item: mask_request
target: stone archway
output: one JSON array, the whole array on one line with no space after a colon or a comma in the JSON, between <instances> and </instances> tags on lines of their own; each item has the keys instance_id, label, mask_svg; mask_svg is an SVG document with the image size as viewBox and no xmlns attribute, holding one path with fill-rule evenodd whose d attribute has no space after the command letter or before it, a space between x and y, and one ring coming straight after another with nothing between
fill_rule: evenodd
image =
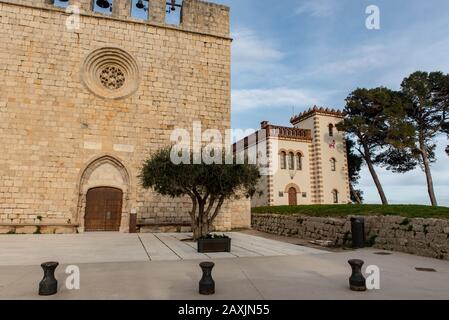
<instances>
[{"instance_id":1,"label":"stone archway","mask_svg":"<svg viewBox=\"0 0 449 320\"><path fill-rule=\"evenodd\" d=\"M129 228L129 205L130 183L130 175L121 161L109 155L104 155L88 163L82 171L79 188L77 215L77 221L81 232L85 232L85 218L87 199L87 195L90 190L97 188L112 188L120 190L123 194L120 224L119 232L128 232Z\"/></svg>"}]
</instances>

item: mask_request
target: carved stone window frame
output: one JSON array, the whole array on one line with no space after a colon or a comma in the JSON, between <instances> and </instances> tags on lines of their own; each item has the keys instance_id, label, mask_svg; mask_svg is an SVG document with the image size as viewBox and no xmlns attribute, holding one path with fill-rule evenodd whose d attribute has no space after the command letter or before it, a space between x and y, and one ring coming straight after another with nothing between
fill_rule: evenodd
<instances>
[{"instance_id":1,"label":"carved stone window frame","mask_svg":"<svg viewBox=\"0 0 449 320\"><path fill-rule=\"evenodd\" d=\"M140 69L136 59L129 53L121 48L108 46L109 47L102 47L94 50L89 53L84 60L81 72L82 81L89 91L99 97L107 99L123 99L133 94L138 90L140 83ZM115 88L109 88L104 85L100 77L101 73L107 68L115 68L123 74L124 80L122 86Z\"/></svg>"}]
</instances>

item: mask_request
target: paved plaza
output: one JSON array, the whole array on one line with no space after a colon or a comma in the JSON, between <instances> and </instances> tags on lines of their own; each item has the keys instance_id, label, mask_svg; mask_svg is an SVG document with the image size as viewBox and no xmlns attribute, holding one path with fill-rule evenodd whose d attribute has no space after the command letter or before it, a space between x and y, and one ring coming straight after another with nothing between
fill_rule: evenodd
<instances>
[{"instance_id":1,"label":"paved plaza","mask_svg":"<svg viewBox=\"0 0 449 320\"><path fill-rule=\"evenodd\" d=\"M195 251L195 243L180 241L187 238L189 234L142 234L88 233L76 235L0 235L0 299L45 299L37 295L38 284L42 277L40 263L49 260L56 260L61 263L55 274L59 282L59 293L46 299L259 299L449 299L449 262L399 253L379 255L380 250L366 249L335 252L324 251L238 232L226 233L232 237L232 253L200 254ZM365 265L376 265L381 269L381 289L359 293L348 291L350 268L347 259L358 258L365 260ZM213 272L217 290L215 296L203 297L197 293L201 273L198 263L203 260L214 261L216 265ZM65 269L68 264L76 265L80 268L81 290L68 290L65 285ZM436 272L417 271L416 268L431 268Z\"/></svg>"},{"instance_id":2,"label":"paved plaza","mask_svg":"<svg viewBox=\"0 0 449 320\"><path fill-rule=\"evenodd\" d=\"M38 265L45 261L57 261L63 264L90 263L119 262L162 261L191 260L205 260L223 258L252 257L295 255L310 254L325 254L325 251L235 232L225 233L232 238L232 253L214 253L202 254L197 252L195 242L183 241L189 239L192 234L184 233L160 233L156 234L148 233L134 234L112 233L91 233L60 235L0 235L0 266L31 265Z\"/></svg>"}]
</instances>

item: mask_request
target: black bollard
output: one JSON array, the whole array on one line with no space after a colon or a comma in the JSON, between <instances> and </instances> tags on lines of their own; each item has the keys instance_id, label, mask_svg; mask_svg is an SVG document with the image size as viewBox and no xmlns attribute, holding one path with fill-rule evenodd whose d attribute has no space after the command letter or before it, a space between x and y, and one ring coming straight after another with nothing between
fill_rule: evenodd
<instances>
[{"instance_id":1,"label":"black bollard","mask_svg":"<svg viewBox=\"0 0 449 320\"><path fill-rule=\"evenodd\" d=\"M58 283L56 279L54 274L55 270L59 264L58 262L46 262L41 264L41 266L44 271L44 276L43 278L39 284L39 295L48 296L48 295L52 295L57 293L57 285Z\"/></svg>"},{"instance_id":2,"label":"black bollard","mask_svg":"<svg viewBox=\"0 0 449 320\"><path fill-rule=\"evenodd\" d=\"M347 262L351 265L352 271L351 277L349 279L350 289L353 291L365 291L367 290L366 285L366 280L363 275L362 272L362 267L364 263L364 261L357 259L352 259L354 260L350 260Z\"/></svg>"},{"instance_id":3,"label":"black bollard","mask_svg":"<svg viewBox=\"0 0 449 320\"><path fill-rule=\"evenodd\" d=\"M365 219L360 217L356 218L351 218L351 223L352 243L352 247L355 248L363 248L365 244Z\"/></svg>"},{"instance_id":4,"label":"black bollard","mask_svg":"<svg viewBox=\"0 0 449 320\"><path fill-rule=\"evenodd\" d=\"M203 273L202 278L199 283L199 293L203 295L211 295L215 293L215 282L212 277L212 270L215 264L212 262L203 262L199 264L201 268Z\"/></svg>"}]
</instances>

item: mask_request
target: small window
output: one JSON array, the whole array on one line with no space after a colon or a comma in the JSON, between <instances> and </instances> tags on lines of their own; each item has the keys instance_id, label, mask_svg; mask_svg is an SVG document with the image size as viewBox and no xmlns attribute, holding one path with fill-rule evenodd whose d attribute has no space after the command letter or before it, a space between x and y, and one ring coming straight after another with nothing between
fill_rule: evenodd
<instances>
[{"instance_id":1,"label":"small window","mask_svg":"<svg viewBox=\"0 0 449 320\"><path fill-rule=\"evenodd\" d=\"M149 1L147 0L130 0L131 2L131 16L134 18L144 20L148 20L149 14Z\"/></svg>"},{"instance_id":2,"label":"small window","mask_svg":"<svg viewBox=\"0 0 449 320\"><path fill-rule=\"evenodd\" d=\"M335 173L336 169L336 162L335 158L331 158L331 171L334 171Z\"/></svg>"},{"instance_id":3,"label":"small window","mask_svg":"<svg viewBox=\"0 0 449 320\"><path fill-rule=\"evenodd\" d=\"M284 197L284 192L280 191L279 191L278 195L280 196L278 197Z\"/></svg>"},{"instance_id":4,"label":"small window","mask_svg":"<svg viewBox=\"0 0 449 320\"><path fill-rule=\"evenodd\" d=\"M295 154L291 153L289 155L289 170L294 170L295 168L294 163L295 159L294 161L294 155Z\"/></svg>"},{"instance_id":5,"label":"small window","mask_svg":"<svg viewBox=\"0 0 449 320\"><path fill-rule=\"evenodd\" d=\"M281 169L286 169L286 154L285 152L281 152L280 157Z\"/></svg>"},{"instance_id":6,"label":"small window","mask_svg":"<svg viewBox=\"0 0 449 320\"><path fill-rule=\"evenodd\" d=\"M334 126L333 124L329 124L329 136L332 137L334 136Z\"/></svg>"},{"instance_id":7,"label":"small window","mask_svg":"<svg viewBox=\"0 0 449 320\"><path fill-rule=\"evenodd\" d=\"M53 5L54 3L54 6L63 8L67 8L69 4L69 1L67 0L63 1L65 0L54 0Z\"/></svg>"},{"instance_id":8,"label":"small window","mask_svg":"<svg viewBox=\"0 0 449 320\"><path fill-rule=\"evenodd\" d=\"M302 154L298 153L296 159L297 163L296 167L298 168L295 168L299 171L303 170L302 169Z\"/></svg>"},{"instance_id":9,"label":"small window","mask_svg":"<svg viewBox=\"0 0 449 320\"><path fill-rule=\"evenodd\" d=\"M94 0L93 3L93 11L98 13L107 14L111 14L113 10L113 1L115 0Z\"/></svg>"},{"instance_id":10,"label":"small window","mask_svg":"<svg viewBox=\"0 0 449 320\"><path fill-rule=\"evenodd\" d=\"M339 198L338 200L339 195L338 190L333 190L332 192L333 198L333 202L334 204L338 204L339 202Z\"/></svg>"}]
</instances>

